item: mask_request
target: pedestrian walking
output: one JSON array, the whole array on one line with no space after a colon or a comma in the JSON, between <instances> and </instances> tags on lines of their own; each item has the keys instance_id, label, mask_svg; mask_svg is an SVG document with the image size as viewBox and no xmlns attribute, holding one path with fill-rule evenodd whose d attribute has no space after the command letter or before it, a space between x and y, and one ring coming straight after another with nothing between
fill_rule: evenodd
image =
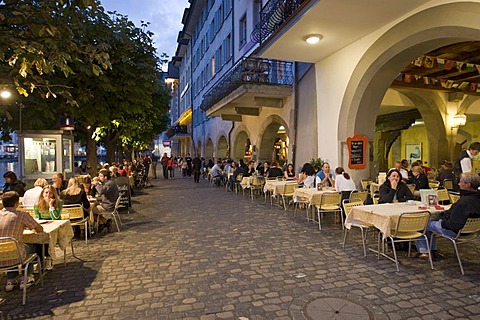
<instances>
[{"instance_id":1,"label":"pedestrian walking","mask_svg":"<svg viewBox=\"0 0 480 320\"><path fill-rule=\"evenodd\" d=\"M202 162L199 155L197 153L197 156L193 159L192 163L194 175L194 183L199 183L201 170L202 168Z\"/></svg>"},{"instance_id":2,"label":"pedestrian walking","mask_svg":"<svg viewBox=\"0 0 480 320\"><path fill-rule=\"evenodd\" d=\"M169 157L168 159L167 153L164 153L160 161L162 165L163 175L164 179L168 179L168 165Z\"/></svg>"}]
</instances>

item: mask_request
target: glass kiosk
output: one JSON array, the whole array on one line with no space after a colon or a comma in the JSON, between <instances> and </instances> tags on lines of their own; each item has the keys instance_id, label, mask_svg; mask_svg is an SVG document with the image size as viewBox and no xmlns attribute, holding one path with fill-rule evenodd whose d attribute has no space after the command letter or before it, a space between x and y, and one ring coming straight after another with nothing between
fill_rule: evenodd
<instances>
[{"instance_id":1,"label":"glass kiosk","mask_svg":"<svg viewBox=\"0 0 480 320\"><path fill-rule=\"evenodd\" d=\"M19 134L19 155L20 179L30 185L38 178L51 179L54 173L63 173L65 177L71 175L73 168L73 136L70 131L67 135L62 130L49 131L24 131Z\"/></svg>"}]
</instances>

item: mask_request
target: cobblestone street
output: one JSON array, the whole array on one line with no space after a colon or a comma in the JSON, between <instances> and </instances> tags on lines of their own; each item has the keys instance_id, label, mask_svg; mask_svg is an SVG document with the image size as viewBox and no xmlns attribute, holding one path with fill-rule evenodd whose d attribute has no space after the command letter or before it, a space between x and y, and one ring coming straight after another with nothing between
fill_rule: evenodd
<instances>
[{"instance_id":1,"label":"cobblestone street","mask_svg":"<svg viewBox=\"0 0 480 320\"><path fill-rule=\"evenodd\" d=\"M400 255L400 272L396 272L394 263L385 259L378 260L371 251L364 257L358 230L352 230L346 248L342 249L343 233L339 224L334 224L332 217L327 216L320 232L317 225L306 221L303 210L293 218L293 209L285 211L260 198L253 200L239 193L226 192L224 188L209 186L206 179L195 185L192 179L159 180L152 180L153 187L140 190L133 198L133 213L121 213L125 228L121 233L113 232L93 237L87 244L78 238L74 242L76 259L67 248L67 266L63 266L60 251L54 270L46 275L43 288L37 285L27 291L27 306L21 307L21 291L6 293L4 289L5 277L1 277L0 297L6 299L0 306L1 318L10 319L179 319L331 319L341 314L344 319L480 319L480 261L476 245L468 244L460 248L466 275L461 274L450 243L439 241L439 247L444 259L434 262L435 270L431 271L428 263ZM338 314L322 311L322 303L329 304L333 309L346 307Z\"/></svg>"}]
</instances>

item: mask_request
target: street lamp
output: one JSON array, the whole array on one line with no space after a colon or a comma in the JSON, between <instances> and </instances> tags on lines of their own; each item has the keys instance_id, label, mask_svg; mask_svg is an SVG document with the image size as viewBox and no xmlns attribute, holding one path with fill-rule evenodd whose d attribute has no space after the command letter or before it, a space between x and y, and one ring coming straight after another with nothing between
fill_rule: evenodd
<instances>
[{"instance_id":1,"label":"street lamp","mask_svg":"<svg viewBox=\"0 0 480 320\"><path fill-rule=\"evenodd\" d=\"M22 110L25 106L20 102L15 102L15 104L19 106L19 134L23 133L22 132ZM0 91L0 97L4 99L7 99L11 97L11 94L9 90L3 89L4 90Z\"/></svg>"}]
</instances>

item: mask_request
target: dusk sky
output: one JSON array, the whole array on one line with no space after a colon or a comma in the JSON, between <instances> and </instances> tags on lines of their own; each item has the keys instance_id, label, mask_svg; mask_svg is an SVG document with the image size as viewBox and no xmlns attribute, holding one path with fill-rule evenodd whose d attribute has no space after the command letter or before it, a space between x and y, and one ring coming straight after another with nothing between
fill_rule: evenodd
<instances>
[{"instance_id":1,"label":"dusk sky","mask_svg":"<svg viewBox=\"0 0 480 320\"><path fill-rule=\"evenodd\" d=\"M150 22L149 30L155 34L153 38L157 49L158 57L164 52L171 58L175 53L177 43L176 41L178 33L183 27L181 21L184 9L188 6L188 0L101 0L102 6L109 11L115 11L128 16L130 21L134 22L136 26L140 26L140 20Z\"/></svg>"}]
</instances>

